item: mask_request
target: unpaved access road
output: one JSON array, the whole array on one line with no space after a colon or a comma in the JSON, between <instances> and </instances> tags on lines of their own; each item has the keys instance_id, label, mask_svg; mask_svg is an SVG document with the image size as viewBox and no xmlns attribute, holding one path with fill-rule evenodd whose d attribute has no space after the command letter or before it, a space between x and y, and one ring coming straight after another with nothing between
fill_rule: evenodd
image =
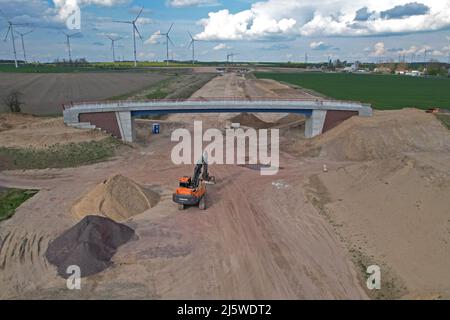
<instances>
[{"instance_id":1,"label":"unpaved access road","mask_svg":"<svg viewBox=\"0 0 450 320\"><path fill-rule=\"evenodd\" d=\"M193 165L175 166L170 159L170 152L174 144L170 142L170 131L153 138L145 146L139 146L111 161L84 167L58 170L42 170L0 173L0 185L12 187L30 187L42 189L38 194L19 208L13 218L0 224L0 237L2 241L0 252L0 298L144 298L151 299L166 298L305 299L310 298L345 299L367 298L349 255L330 226L307 198L302 186L307 175L322 170L322 164L297 159L283 152L281 156L282 168L278 175L262 177L259 172L250 168L232 165L224 166L211 166L211 172L217 177L217 184L208 188L207 211L201 211L197 208L179 211L171 198L179 177L192 174ZM114 259L114 266L99 274L83 279L81 291L68 291L64 279L57 276L55 268L48 264L44 256L48 243L80 220L70 213L74 203L109 176L122 174L160 194L160 201L155 207L127 221L127 225L135 228L139 239L120 248ZM203 95L210 90L207 85L196 94ZM241 88L236 87L219 95L223 96ZM221 81L234 81L231 77ZM187 126L184 121L177 126Z\"/></svg>"}]
</instances>

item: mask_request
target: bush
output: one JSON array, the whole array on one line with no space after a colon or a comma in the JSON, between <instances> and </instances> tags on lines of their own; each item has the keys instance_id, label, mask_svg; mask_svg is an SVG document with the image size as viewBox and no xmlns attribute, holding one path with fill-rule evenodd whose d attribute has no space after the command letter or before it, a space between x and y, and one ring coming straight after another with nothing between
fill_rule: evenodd
<instances>
[{"instance_id":1,"label":"bush","mask_svg":"<svg viewBox=\"0 0 450 320\"><path fill-rule=\"evenodd\" d=\"M20 113L21 111L21 105L25 104L21 102L19 98L23 95L18 91L14 91L10 93L4 100L5 105L9 108L11 112L16 113Z\"/></svg>"}]
</instances>

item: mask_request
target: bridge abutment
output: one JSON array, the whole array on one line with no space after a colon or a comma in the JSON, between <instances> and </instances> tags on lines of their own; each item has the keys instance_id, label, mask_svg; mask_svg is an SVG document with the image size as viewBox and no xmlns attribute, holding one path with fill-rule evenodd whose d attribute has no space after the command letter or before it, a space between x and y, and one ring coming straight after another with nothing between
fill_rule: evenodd
<instances>
[{"instance_id":1,"label":"bridge abutment","mask_svg":"<svg viewBox=\"0 0 450 320\"><path fill-rule=\"evenodd\" d=\"M134 119L131 115L131 112L127 111L123 111L125 112L116 112L116 115L117 121L121 135L121 137L124 142L128 142L130 143L134 141L135 141Z\"/></svg>"},{"instance_id":2,"label":"bridge abutment","mask_svg":"<svg viewBox=\"0 0 450 320\"><path fill-rule=\"evenodd\" d=\"M325 110L313 110L311 116L307 118L305 125L305 137L308 138L312 138L318 135L322 134L326 117L327 115L327 111Z\"/></svg>"}]
</instances>

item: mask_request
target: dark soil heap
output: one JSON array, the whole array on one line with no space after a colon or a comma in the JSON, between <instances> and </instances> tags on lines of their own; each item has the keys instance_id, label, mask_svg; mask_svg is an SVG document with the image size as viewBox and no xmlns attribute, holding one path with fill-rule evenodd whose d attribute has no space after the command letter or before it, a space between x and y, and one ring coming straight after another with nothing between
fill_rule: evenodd
<instances>
[{"instance_id":1,"label":"dark soil heap","mask_svg":"<svg viewBox=\"0 0 450 320\"><path fill-rule=\"evenodd\" d=\"M66 231L50 243L45 255L48 261L57 267L58 273L62 278L68 278L70 275L66 273L67 267L73 265L79 266L81 271L81 276L84 277L98 273L106 269L113 264L111 260L119 247L132 239L135 235L134 230L122 224L120 224L108 218L97 216L87 216L77 224Z\"/></svg>"}]
</instances>

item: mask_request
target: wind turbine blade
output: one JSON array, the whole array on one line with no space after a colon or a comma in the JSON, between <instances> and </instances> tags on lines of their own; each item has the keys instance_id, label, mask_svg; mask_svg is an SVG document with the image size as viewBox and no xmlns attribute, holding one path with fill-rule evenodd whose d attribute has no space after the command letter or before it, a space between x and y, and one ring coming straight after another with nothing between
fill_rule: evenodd
<instances>
[{"instance_id":1,"label":"wind turbine blade","mask_svg":"<svg viewBox=\"0 0 450 320\"><path fill-rule=\"evenodd\" d=\"M114 23L122 23L127 24L131 24L134 22L126 21L117 21L113 20Z\"/></svg>"},{"instance_id":2,"label":"wind turbine blade","mask_svg":"<svg viewBox=\"0 0 450 320\"><path fill-rule=\"evenodd\" d=\"M174 24L172 23L167 33L167 34L171 34L170 33Z\"/></svg>"},{"instance_id":3,"label":"wind turbine blade","mask_svg":"<svg viewBox=\"0 0 450 320\"><path fill-rule=\"evenodd\" d=\"M191 33L189 31L188 33L189 35L192 40L193 42L194 40L194 39Z\"/></svg>"},{"instance_id":4,"label":"wind turbine blade","mask_svg":"<svg viewBox=\"0 0 450 320\"><path fill-rule=\"evenodd\" d=\"M144 7L142 7L139 13L134 21L135 22L138 20L143 11Z\"/></svg>"},{"instance_id":5,"label":"wind turbine blade","mask_svg":"<svg viewBox=\"0 0 450 320\"><path fill-rule=\"evenodd\" d=\"M169 36L167 36L167 37L169 41L172 45L173 46L175 47L175 44L174 44Z\"/></svg>"},{"instance_id":6,"label":"wind turbine blade","mask_svg":"<svg viewBox=\"0 0 450 320\"><path fill-rule=\"evenodd\" d=\"M11 27L10 25L7 31L6 35L4 39L4 41L6 41L8 37L10 30L11 32Z\"/></svg>"},{"instance_id":7,"label":"wind turbine blade","mask_svg":"<svg viewBox=\"0 0 450 320\"><path fill-rule=\"evenodd\" d=\"M143 39L137 27L134 25L134 27L140 39L143 40Z\"/></svg>"},{"instance_id":8,"label":"wind turbine blade","mask_svg":"<svg viewBox=\"0 0 450 320\"><path fill-rule=\"evenodd\" d=\"M23 34L24 36L30 34L34 32L34 30L30 30L32 31L29 31Z\"/></svg>"},{"instance_id":9,"label":"wind turbine blade","mask_svg":"<svg viewBox=\"0 0 450 320\"><path fill-rule=\"evenodd\" d=\"M189 44L188 48L190 48L193 44L194 41L192 40Z\"/></svg>"}]
</instances>

